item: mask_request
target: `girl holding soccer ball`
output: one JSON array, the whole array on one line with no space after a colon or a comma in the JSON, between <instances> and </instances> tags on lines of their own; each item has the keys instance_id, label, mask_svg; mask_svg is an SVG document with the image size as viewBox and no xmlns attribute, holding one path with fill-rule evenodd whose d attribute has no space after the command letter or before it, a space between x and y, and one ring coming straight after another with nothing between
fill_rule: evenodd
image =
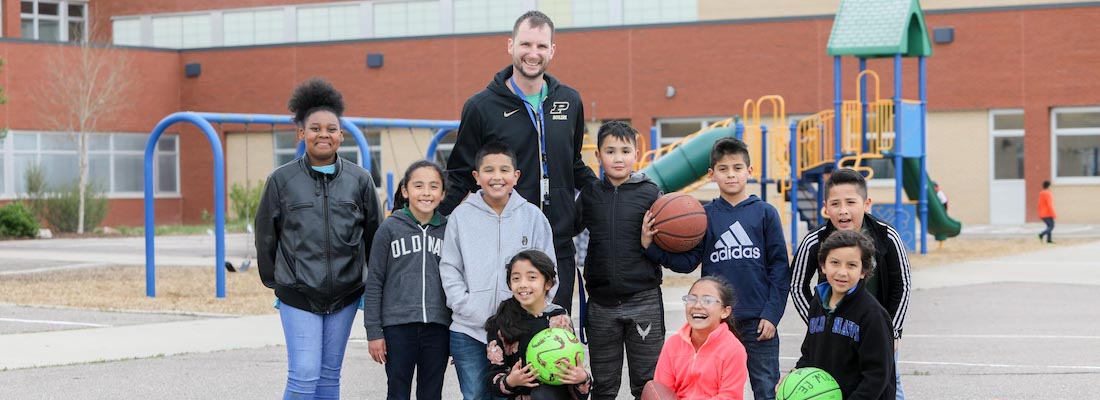
<instances>
[{"instance_id":1,"label":"girl holding soccer ball","mask_svg":"<svg viewBox=\"0 0 1100 400\"><path fill-rule=\"evenodd\" d=\"M591 377L583 367L560 360L557 365L559 371L555 375L563 385L557 386L540 384L537 380L538 373L524 355L529 343L536 334L548 328L561 328L573 332L570 317L564 308L548 302L546 297L556 280L556 268L552 259L539 250L525 250L512 257L507 267L508 282L513 296L501 303L496 314L488 319L486 324L487 338L487 355L490 362L489 389L493 396L514 399L522 397L553 399L587 399L591 384Z\"/></svg>"}]
</instances>

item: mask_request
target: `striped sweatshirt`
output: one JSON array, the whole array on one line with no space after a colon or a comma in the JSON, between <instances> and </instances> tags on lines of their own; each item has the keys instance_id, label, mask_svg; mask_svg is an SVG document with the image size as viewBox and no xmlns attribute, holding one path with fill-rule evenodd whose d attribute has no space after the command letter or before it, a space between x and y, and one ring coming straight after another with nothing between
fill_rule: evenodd
<instances>
[{"instance_id":1,"label":"striped sweatshirt","mask_svg":"<svg viewBox=\"0 0 1100 400\"><path fill-rule=\"evenodd\" d=\"M872 260L875 266L874 274L878 277L878 287L874 296L890 315L894 339L900 339L911 292L911 272L904 243L897 231L887 223L869 214L865 214L863 225L871 234L876 250L875 256ZM825 277L818 273L820 269L817 262L820 243L836 230L830 222L808 233L803 239L796 250L791 267L791 296L796 309L803 321L807 323L813 294L812 288L825 281ZM810 280L816 272L819 279Z\"/></svg>"}]
</instances>

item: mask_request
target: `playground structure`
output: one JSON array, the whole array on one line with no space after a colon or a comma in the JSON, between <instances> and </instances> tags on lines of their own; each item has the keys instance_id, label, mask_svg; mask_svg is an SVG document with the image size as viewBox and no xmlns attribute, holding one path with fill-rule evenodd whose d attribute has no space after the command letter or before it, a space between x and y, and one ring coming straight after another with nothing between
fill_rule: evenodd
<instances>
[{"instance_id":1,"label":"playground structure","mask_svg":"<svg viewBox=\"0 0 1100 400\"><path fill-rule=\"evenodd\" d=\"M668 146L646 151L636 167L654 178L664 191L693 190L708 182L709 178L691 180L705 174L711 143L722 137L739 137L749 145L751 158L758 167L753 173L753 181L761 185L760 192L766 201L768 184L775 184L790 206L789 220L792 248L797 246L798 222L805 222L812 229L825 221L821 209L825 176L837 168L852 168L871 178L875 172L865 164L867 160L889 158L895 166L895 194L892 209L879 216L890 222L902 232L912 232L913 226L903 217L908 215L902 196L902 188L920 214L920 253L927 254L927 236L930 232L939 242L959 234L962 224L947 216L946 210L929 184L926 162L926 58L932 53L920 5L916 0L844 0L837 14L828 46L828 54L834 57L834 109L821 111L796 123L787 124L785 101L781 96L771 95L745 101L742 113L744 121L724 120ZM881 98L879 74L867 68L867 58L892 57L894 66L894 98ZM919 100L902 98L902 57L918 57ZM843 100L841 58L847 54L859 58L859 73L855 76L857 99ZM768 126L761 121L761 105L768 105L771 111ZM867 97L870 88L874 98ZM868 77L874 82L868 87ZM769 125L774 130L769 137Z\"/></svg>"},{"instance_id":2,"label":"playground structure","mask_svg":"<svg viewBox=\"0 0 1100 400\"><path fill-rule=\"evenodd\" d=\"M837 168L849 167L861 172L869 179L875 172L865 164L867 160L889 158L895 163L895 196L891 211L878 216L890 222L905 236L913 231L902 196L903 188L920 215L920 253L927 254L927 236L930 232L939 241L958 235L962 224L950 218L930 186L926 165L926 57L931 56L931 47L918 0L842 0L829 40L828 54L834 57L834 109L819 112L798 122L788 122L785 101L779 94L744 101L741 119L727 118L667 146L651 148L657 142L655 133L639 139L639 150L645 149L634 167L650 176L664 192L692 191L708 183L709 154L714 141L724 137L738 137L748 144L754 167L751 182L761 185L760 195L766 202L769 185L774 185L790 209L784 216L789 224L792 249L797 247L798 223L806 223L811 230L822 223L823 185L826 175ZM169 115L156 126L147 144L145 159L145 219L147 296L155 297L154 219L152 186L152 156L161 133L176 122L189 122L199 127L211 142L214 158L216 261L216 296L224 297L225 164L218 134L211 123L259 124L291 125L290 116L183 112ZM344 117L341 125L357 140L364 168L370 169L370 151L359 127L437 128L424 157L434 159L439 143L447 135L458 130L458 121L383 119ZM867 58L894 58L894 97L882 99L878 74L867 67ZM919 69L919 100L902 99L902 57L918 57ZM856 76L856 100L842 100L841 56L859 57L859 72ZM387 204L392 204L392 173L387 174ZM595 151L595 145L586 145L581 151ZM299 142L297 156L304 153L304 144Z\"/></svg>"},{"instance_id":3,"label":"playground structure","mask_svg":"<svg viewBox=\"0 0 1100 400\"><path fill-rule=\"evenodd\" d=\"M837 168L853 168L869 179L874 175L866 160L890 158L896 165L894 206L879 215L904 231L914 228L903 217L912 215L901 196L902 187L921 214L921 253L927 253L926 237L929 232L941 241L960 233L961 224L947 216L945 208L930 187L926 167L926 96L925 59L931 51L919 4L915 1L846 0L842 5L830 38L829 54L834 56L834 109L822 111L788 126L785 101L781 96L771 95L745 101L742 111L743 120L725 119L669 145L644 151L635 166L656 181L663 191L692 191L710 182L706 175L710 148L721 137L736 137L748 143L754 166L752 181L761 185L760 194L767 201L768 184L774 184L791 208L786 217L790 223L792 247L797 246L798 222L804 222L812 229L824 222L822 186L826 175ZM902 99L900 78L894 81L894 98L882 99L878 74L866 67L868 58L890 57L894 59L895 77L901 77L901 57L919 57L920 100ZM860 59L860 73L855 77L857 99L843 100L840 61L842 55L853 55ZM639 148L649 148L644 143L657 143L655 135L647 141L640 139ZM869 28L853 21L880 21ZM874 86L867 86L868 77ZM867 97L870 88L874 97ZM762 115L762 108L771 115Z\"/></svg>"}]
</instances>

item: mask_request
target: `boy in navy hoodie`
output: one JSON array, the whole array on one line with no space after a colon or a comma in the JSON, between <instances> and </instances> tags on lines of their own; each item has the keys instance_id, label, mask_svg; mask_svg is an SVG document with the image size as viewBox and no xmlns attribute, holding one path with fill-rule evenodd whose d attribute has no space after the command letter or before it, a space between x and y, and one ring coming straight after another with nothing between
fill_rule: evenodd
<instances>
[{"instance_id":1,"label":"boy in navy hoodie","mask_svg":"<svg viewBox=\"0 0 1100 400\"><path fill-rule=\"evenodd\" d=\"M720 189L721 196L705 206L708 223L705 237L696 247L684 253L670 253L651 244L642 250L646 257L677 272L690 273L702 262L702 276L719 275L731 283L737 297L734 316L740 338L748 354L749 379L756 399L775 399L775 386L779 379L779 338L776 327L783 315L790 286L787 252L780 216L774 207L745 191L752 172L747 146L740 139L724 138L717 141L712 148L709 173ZM652 228L653 218L647 211L642 236L642 243L651 243L652 237L657 231Z\"/></svg>"},{"instance_id":2,"label":"boy in navy hoodie","mask_svg":"<svg viewBox=\"0 0 1100 400\"><path fill-rule=\"evenodd\" d=\"M844 399L856 400L873 399L884 400L896 398L893 346L893 332L890 315L868 291L866 281L875 273L875 246L869 238L857 231L841 230L830 235L820 247L817 259L820 273L828 280L816 287L816 295L810 304L808 329L801 350L802 355L796 364L796 368L817 367L827 372L838 382Z\"/></svg>"}]
</instances>

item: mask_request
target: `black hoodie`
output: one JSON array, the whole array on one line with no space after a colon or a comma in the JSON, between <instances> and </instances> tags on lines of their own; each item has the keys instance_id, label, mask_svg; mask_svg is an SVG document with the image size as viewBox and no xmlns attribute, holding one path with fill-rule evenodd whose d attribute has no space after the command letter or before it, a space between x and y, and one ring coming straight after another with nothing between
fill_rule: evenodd
<instances>
[{"instance_id":1,"label":"black hoodie","mask_svg":"<svg viewBox=\"0 0 1100 400\"><path fill-rule=\"evenodd\" d=\"M583 104L578 92L545 73L547 96L542 105L545 123L550 202L548 207L543 207L539 189L541 174L539 137L525 106L525 101L510 90L508 82L512 75L512 65L497 73L485 89L471 97L464 105L457 139L447 163L447 193L438 210L446 216L472 191L479 189L471 173L476 169L475 156L485 143L504 142L516 153L521 176L515 187L521 196L542 209L551 224L554 235L556 257L572 256L575 252L572 242L575 214L574 205L575 191L597 179L590 168L583 163L580 153L585 130Z\"/></svg>"},{"instance_id":2,"label":"black hoodie","mask_svg":"<svg viewBox=\"0 0 1100 400\"><path fill-rule=\"evenodd\" d=\"M590 239L584 273L587 282L586 289L594 302L607 306L614 306L634 294L659 287L662 281L660 265L643 256L640 239L644 214L660 196L661 191L654 182L643 173L633 172L627 181L617 186L605 178L585 186L577 199L577 217L576 233L589 228Z\"/></svg>"},{"instance_id":3,"label":"black hoodie","mask_svg":"<svg viewBox=\"0 0 1100 400\"><path fill-rule=\"evenodd\" d=\"M802 345L802 355L796 364L796 368L817 367L827 372L838 382L844 399L852 400L865 399L894 399L896 394L892 333L888 312L864 289L864 282L860 281L858 285L847 293L837 304L835 310L829 311L823 306L825 293L832 290L827 282L817 286L817 296L812 300L808 329Z\"/></svg>"}]
</instances>

